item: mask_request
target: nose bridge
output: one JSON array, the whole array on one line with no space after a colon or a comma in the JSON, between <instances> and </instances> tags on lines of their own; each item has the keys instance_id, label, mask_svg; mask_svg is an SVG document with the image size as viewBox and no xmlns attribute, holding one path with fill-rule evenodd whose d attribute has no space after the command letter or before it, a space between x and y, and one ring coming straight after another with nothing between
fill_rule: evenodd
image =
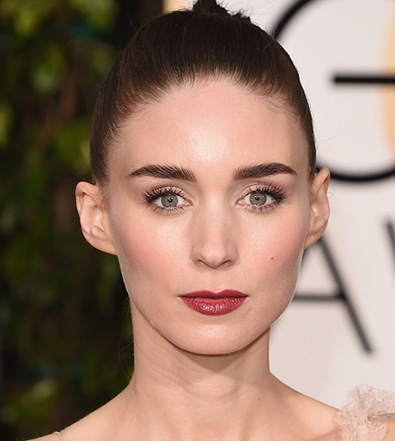
<instances>
[{"instance_id":1,"label":"nose bridge","mask_svg":"<svg viewBox=\"0 0 395 441\"><path fill-rule=\"evenodd\" d=\"M192 222L192 230L191 234L192 242L192 259L196 264L216 268L222 266L229 266L235 262L238 256L236 238L236 227L234 218L232 215L232 210L225 206L218 203L218 201L213 200L205 204L195 211Z\"/></svg>"}]
</instances>

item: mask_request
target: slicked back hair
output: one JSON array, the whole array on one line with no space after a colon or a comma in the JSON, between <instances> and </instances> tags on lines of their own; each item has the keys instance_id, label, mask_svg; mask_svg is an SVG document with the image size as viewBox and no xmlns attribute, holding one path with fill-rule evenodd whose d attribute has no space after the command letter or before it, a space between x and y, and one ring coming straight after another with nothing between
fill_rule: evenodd
<instances>
[{"instance_id":1,"label":"slicked back hair","mask_svg":"<svg viewBox=\"0 0 395 441\"><path fill-rule=\"evenodd\" d=\"M108 181L107 158L110 146L116 142L117 136L124 122L144 105L158 100L173 88L209 79L227 78L233 82L272 100L294 115L305 134L308 148L310 178L314 176L316 164L316 153L313 127L310 109L296 69L288 54L276 40L259 27L251 23L250 19L240 13L231 14L212 0L199 0L192 10L181 10L160 16L141 27L125 48L121 51L100 90L95 109L91 141L91 163L94 182L104 185Z\"/></svg>"}]
</instances>

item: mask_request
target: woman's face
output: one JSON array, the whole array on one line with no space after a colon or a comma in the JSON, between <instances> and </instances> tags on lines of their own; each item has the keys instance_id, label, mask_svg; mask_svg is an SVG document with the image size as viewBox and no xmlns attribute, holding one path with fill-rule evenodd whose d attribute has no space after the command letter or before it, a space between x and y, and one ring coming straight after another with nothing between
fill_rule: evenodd
<instances>
[{"instance_id":1,"label":"woman's face","mask_svg":"<svg viewBox=\"0 0 395 441\"><path fill-rule=\"evenodd\" d=\"M166 94L160 102L148 104L125 124L114 147L110 151L108 162L109 180L106 190L103 224L108 231L119 261L131 304L134 326L145 327L154 338L166 339L176 346L195 353L208 354L223 354L240 350L268 331L270 326L284 310L292 298L302 255L311 225L311 188L308 176L309 163L305 138L297 123L289 113L273 106L266 99L224 80L179 88ZM186 299L180 296L199 291L220 292L227 289L239 291L245 295L242 299L224 300Z\"/></svg>"}]
</instances>

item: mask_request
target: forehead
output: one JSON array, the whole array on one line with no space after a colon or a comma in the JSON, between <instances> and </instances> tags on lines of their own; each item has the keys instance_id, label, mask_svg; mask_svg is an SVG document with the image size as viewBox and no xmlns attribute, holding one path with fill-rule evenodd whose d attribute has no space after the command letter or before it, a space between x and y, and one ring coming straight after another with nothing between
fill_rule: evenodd
<instances>
[{"instance_id":1,"label":"forehead","mask_svg":"<svg viewBox=\"0 0 395 441\"><path fill-rule=\"evenodd\" d=\"M308 149L304 134L295 118L289 110L267 98L223 79L208 82L178 87L168 92L157 102L153 102L145 105L125 123L120 131L117 144L109 151L109 168L111 180L111 168L116 167L125 169L125 173L130 173L131 169L155 162L169 163L202 168L213 171L219 167L234 167L255 162L283 162L306 173L308 169Z\"/></svg>"}]
</instances>

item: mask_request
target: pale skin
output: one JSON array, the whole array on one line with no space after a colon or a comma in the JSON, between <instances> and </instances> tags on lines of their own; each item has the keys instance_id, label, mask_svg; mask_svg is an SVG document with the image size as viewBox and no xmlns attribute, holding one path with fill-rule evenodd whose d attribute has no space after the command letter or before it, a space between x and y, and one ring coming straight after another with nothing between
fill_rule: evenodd
<instances>
[{"instance_id":1,"label":"pale skin","mask_svg":"<svg viewBox=\"0 0 395 441\"><path fill-rule=\"evenodd\" d=\"M303 250L317 241L326 229L329 213L327 194L330 173L324 168L310 180L306 140L296 118L286 109L272 104L268 99L247 91L225 79L221 79L178 88L164 95L160 101L147 104L125 124L108 156L109 181L103 186L81 182L76 189L77 205L83 234L88 242L99 250L117 255L130 299L134 332L135 354L135 373L128 387L109 403L87 417L62 431L64 441L171 441L300 441L304 440L339 441L341 436L334 419L336 410L291 390L271 374L268 357L270 328L292 299ZM187 307L179 298L180 294L203 289L217 292L226 289L236 289L249 295L242 306L231 313L218 316L203 315ZM173 175L159 178L151 165L172 167ZM172 197L170 207L163 206L170 201L158 193L159 188ZM175 168L187 171L187 175L174 175ZM57 441L55 434L37 440ZM250 196L259 196L257 202Z\"/></svg>"}]
</instances>

